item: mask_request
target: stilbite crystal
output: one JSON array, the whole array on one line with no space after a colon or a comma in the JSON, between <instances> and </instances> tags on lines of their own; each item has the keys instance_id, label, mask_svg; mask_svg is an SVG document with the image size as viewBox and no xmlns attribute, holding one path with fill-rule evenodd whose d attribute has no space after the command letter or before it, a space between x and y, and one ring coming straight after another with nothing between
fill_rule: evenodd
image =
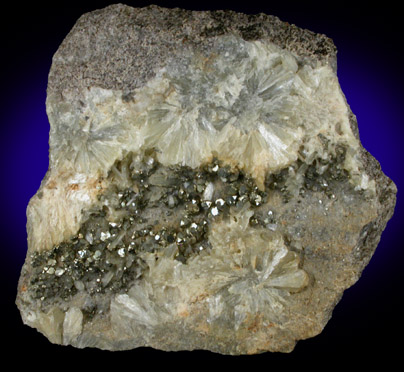
<instances>
[{"instance_id":1,"label":"stilbite crystal","mask_svg":"<svg viewBox=\"0 0 404 372\"><path fill-rule=\"evenodd\" d=\"M382 172L377 161L360 145L356 120L340 88L336 74L336 50L331 40L264 14L249 16L229 11L197 12L156 7L134 8L119 4L83 15L55 53L49 77L47 111L51 126L49 171L28 207L28 252L19 283L17 301L24 322L42 332L52 343L115 350L149 346L164 350L204 349L226 354L250 354L268 351L291 352L297 341L320 334L344 290L355 283L374 252L384 228L394 211L396 187Z\"/></svg>"}]
</instances>

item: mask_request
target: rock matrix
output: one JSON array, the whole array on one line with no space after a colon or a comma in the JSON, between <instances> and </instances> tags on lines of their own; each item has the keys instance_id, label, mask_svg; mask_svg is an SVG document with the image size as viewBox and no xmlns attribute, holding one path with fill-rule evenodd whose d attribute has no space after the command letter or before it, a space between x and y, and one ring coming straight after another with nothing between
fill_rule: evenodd
<instances>
[{"instance_id":1,"label":"rock matrix","mask_svg":"<svg viewBox=\"0 0 404 372\"><path fill-rule=\"evenodd\" d=\"M161 350L203 349L225 354L251 354L269 351L291 352L297 341L320 334L344 290L355 283L370 259L395 206L396 186L383 174L377 161L361 146L355 117L344 98L336 74L336 48L328 37L298 28L269 15L246 15L228 11L198 12L157 7L135 8L117 4L81 16L56 53L49 76L47 110L51 127L49 171L27 208L28 252L19 283L17 301L24 323L41 331L52 343L121 351L146 345Z\"/></svg>"}]
</instances>

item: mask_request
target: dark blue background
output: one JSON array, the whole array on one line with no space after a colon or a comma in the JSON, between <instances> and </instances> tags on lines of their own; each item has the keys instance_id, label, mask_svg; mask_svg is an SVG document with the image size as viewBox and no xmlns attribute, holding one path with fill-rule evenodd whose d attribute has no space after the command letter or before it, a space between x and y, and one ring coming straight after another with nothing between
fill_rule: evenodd
<instances>
[{"instance_id":1,"label":"dark blue background","mask_svg":"<svg viewBox=\"0 0 404 372\"><path fill-rule=\"evenodd\" d=\"M1 25L1 108L0 112L1 134L1 238L1 307L3 338L7 338L10 351L22 352L26 359L44 366L41 355L31 360L31 353L39 351L55 356L68 365L78 358L125 363L130 361L131 365L146 360L153 364L159 361L196 368L189 361L223 361L229 365L246 361L253 367L258 362L268 363L268 368L281 361L286 366L295 362L328 361L333 365L338 362L347 363L349 359L361 362L369 358L373 361L382 360L386 363L398 360L403 330L402 319L403 250L402 235L403 210L400 190L404 187L402 160L403 122L403 62L399 11L392 1L376 5L339 1L327 6L327 2L296 1L260 2L249 1L243 4L234 2L138 1L126 1L127 5L142 6L152 3L170 7L176 6L192 9L231 9L247 13L266 13L276 15L283 20L331 37L338 48L338 74L343 92L358 120L361 139L365 148L380 161L383 171L398 185L399 191L395 215L388 225L374 256L356 285L347 290L322 334L312 339L299 342L293 354L266 354L249 357L230 358L206 352L165 353L145 348L121 353L111 353L88 349L81 350L53 345L36 331L22 324L18 311L14 304L18 278L26 253L26 205L37 190L48 166L48 142L49 126L45 109L47 77L53 55L64 38L82 13L100 8L113 2L91 1L83 2L79 5L71 1L59 1L48 5L40 2L33 4L17 3L4 13Z\"/></svg>"}]
</instances>

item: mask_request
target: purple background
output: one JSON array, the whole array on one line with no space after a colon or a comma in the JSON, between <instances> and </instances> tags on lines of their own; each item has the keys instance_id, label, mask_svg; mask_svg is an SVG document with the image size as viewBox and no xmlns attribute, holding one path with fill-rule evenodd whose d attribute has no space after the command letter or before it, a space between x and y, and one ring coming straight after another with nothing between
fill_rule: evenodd
<instances>
[{"instance_id":1,"label":"purple background","mask_svg":"<svg viewBox=\"0 0 404 372\"><path fill-rule=\"evenodd\" d=\"M22 324L17 308L14 304L18 279L26 252L26 206L39 187L48 166L48 142L49 126L45 109L47 77L50 68L52 56L79 16L85 12L101 8L113 2L93 1L78 5L72 2L59 1L50 6L35 2L36 5L16 4L4 14L4 20L1 24L2 48L1 100L0 121L2 127L1 138L1 224L2 248L1 313L5 324L3 337L7 337L10 351L24 351L25 355L39 350L63 358L63 363L69 364L75 358L84 356L101 361L125 362L133 360L168 361L214 360L229 363L246 361L250 363L267 362L269 367L275 363L290 363L317 359L343 362L353 357L357 362L369 358L392 362L398 357L399 347L391 338L404 332L400 322L402 311L403 253L400 229L404 217L400 191L404 185L402 161L403 119L403 58L401 54L398 8L385 1L382 8L366 5L354 7L344 2L333 3L334 7L323 2L308 2L278 1L284 4L251 2L239 6L234 2L215 1L213 5L207 2L163 1L127 1L127 5L142 6L152 3L170 7L176 6L199 10L228 8L248 13L262 12L276 15L283 20L331 37L338 48L338 74L343 92L358 120L361 139L365 148L380 161L383 171L398 185L399 191L395 215L386 228L375 254L357 284L347 290L322 334L312 339L301 341L291 355L268 353L251 357L230 358L206 352L165 353L144 348L122 353L105 353L91 349L81 350L53 345L36 331ZM41 356L37 356L37 362L42 365Z\"/></svg>"}]
</instances>

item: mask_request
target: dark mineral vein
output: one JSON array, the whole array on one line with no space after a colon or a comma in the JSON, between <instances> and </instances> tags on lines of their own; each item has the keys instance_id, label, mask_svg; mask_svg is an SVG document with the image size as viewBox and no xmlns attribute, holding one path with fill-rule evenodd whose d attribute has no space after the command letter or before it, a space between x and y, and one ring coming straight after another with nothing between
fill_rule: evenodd
<instances>
[{"instance_id":1,"label":"dark mineral vein","mask_svg":"<svg viewBox=\"0 0 404 372\"><path fill-rule=\"evenodd\" d=\"M264 206L273 193L280 193L285 204L289 202L292 192L286 183L291 173L303 172L303 179L297 191L301 198L308 192L324 192L328 198L335 198L333 191L337 183L349 181L349 174L342 166L345 156L345 149L340 147L328 163L318 157L309 165L299 160L294 165L266 177L265 190L260 190L251 178L242 171L234 169L217 159L196 169L184 166L164 166L159 163L153 151L143 158L140 165L133 167L133 155L129 154L113 166L108 178L112 185L98 197L101 205L85 212L89 215L76 235L47 251L34 253L31 257L33 272L30 290L33 298L41 301L45 309L56 295L66 301L79 292L85 292L91 295L108 292L118 293L127 291L133 281L140 279L147 266L140 256L140 252L152 252L157 258L166 251L174 251L172 258L185 264L189 258L202 252L208 254L211 247L208 237L209 227L212 219L227 218L230 207L242 208L247 203L256 211L249 221L252 227L261 226L271 230L277 230L276 212ZM128 186L122 188L122 177Z\"/></svg>"}]
</instances>

